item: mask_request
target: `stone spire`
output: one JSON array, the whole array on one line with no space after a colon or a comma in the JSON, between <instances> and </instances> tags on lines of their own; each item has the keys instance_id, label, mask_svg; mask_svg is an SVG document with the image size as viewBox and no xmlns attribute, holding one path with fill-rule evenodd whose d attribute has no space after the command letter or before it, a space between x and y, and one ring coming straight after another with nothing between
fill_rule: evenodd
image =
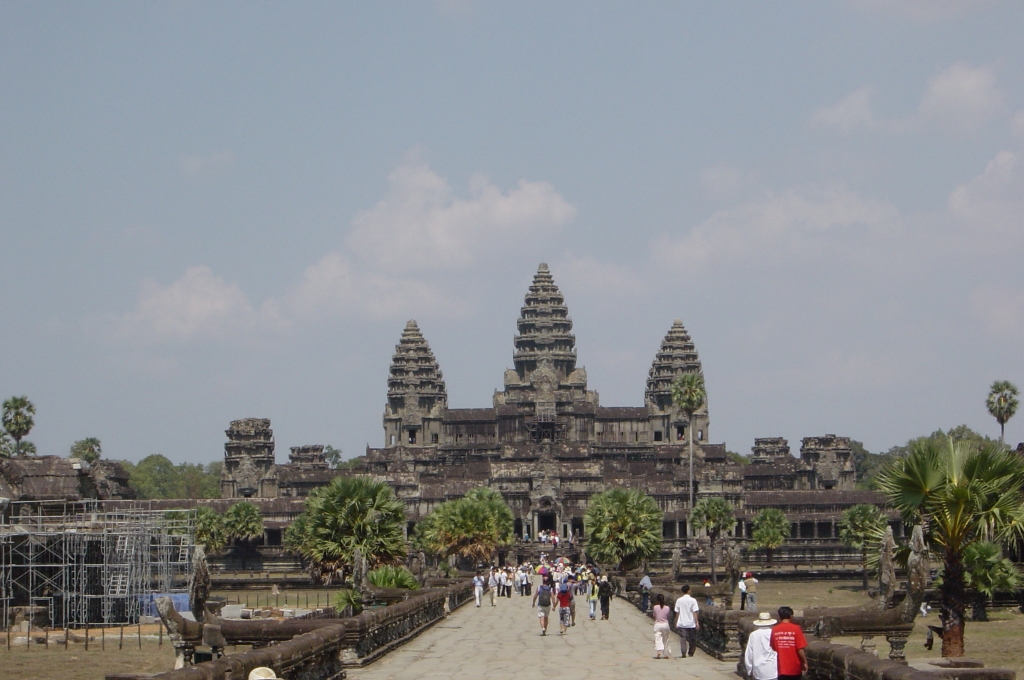
<instances>
[{"instance_id":1,"label":"stone spire","mask_svg":"<svg viewBox=\"0 0 1024 680\"><path fill-rule=\"evenodd\" d=\"M518 324L518 334L515 338L514 366L520 381L530 384L533 372L543 367L546 372L554 371L556 384L565 381L576 368L575 337L571 334L572 324L563 296L554 282L547 264L541 263L525 298Z\"/></svg>"},{"instance_id":2,"label":"stone spire","mask_svg":"<svg viewBox=\"0 0 1024 680\"><path fill-rule=\"evenodd\" d=\"M699 357L695 347L681 320L676 319L666 335L655 357L649 372L645 400L648 405L660 411L667 411L672 408L671 385L681 375L687 373L702 373Z\"/></svg>"},{"instance_id":3,"label":"stone spire","mask_svg":"<svg viewBox=\"0 0 1024 680\"><path fill-rule=\"evenodd\" d=\"M415 410L427 415L436 408L447 408L446 387L438 364L427 342L422 335L415 321L410 319L407 323L393 356L388 383L388 399L389 411L394 415L400 410Z\"/></svg>"}]
</instances>

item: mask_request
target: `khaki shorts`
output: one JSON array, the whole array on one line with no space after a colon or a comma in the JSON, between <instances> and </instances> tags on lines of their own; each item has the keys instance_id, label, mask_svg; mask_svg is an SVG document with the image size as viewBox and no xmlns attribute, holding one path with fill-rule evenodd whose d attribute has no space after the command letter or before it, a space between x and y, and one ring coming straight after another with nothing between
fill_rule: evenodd
<instances>
[{"instance_id":1,"label":"khaki shorts","mask_svg":"<svg viewBox=\"0 0 1024 680\"><path fill-rule=\"evenodd\" d=\"M538 617L541 618L548 617L551 611L551 608L538 605L537 608Z\"/></svg>"}]
</instances>

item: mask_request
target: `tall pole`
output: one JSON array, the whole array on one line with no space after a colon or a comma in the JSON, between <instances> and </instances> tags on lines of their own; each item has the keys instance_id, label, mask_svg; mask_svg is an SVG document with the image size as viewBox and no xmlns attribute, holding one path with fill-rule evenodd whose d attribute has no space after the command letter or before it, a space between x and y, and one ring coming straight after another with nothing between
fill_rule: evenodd
<instances>
[{"instance_id":1,"label":"tall pole","mask_svg":"<svg viewBox=\"0 0 1024 680\"><path fill-rule=\"evenodd\" d=\"M689 508L691 513L691 517L687 524L688 531L692 536L692 516L694 505L693 476L693 436L692 431L693 427L693 415L691 411L688 420L689 462Z\"/></svg>"}]
</instances>

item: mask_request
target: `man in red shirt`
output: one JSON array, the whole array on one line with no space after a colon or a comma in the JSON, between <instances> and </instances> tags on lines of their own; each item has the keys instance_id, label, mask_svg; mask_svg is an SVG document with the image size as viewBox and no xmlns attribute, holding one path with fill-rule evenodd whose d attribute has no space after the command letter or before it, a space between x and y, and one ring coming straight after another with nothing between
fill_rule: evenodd
<instances>
[{"instance_id":1,"label":"man in red shirt","mask_svg":"<svg viewBox=\"0 0 1024 680\"><path fill-rule=\"evenodd\" d=\"M787 606L779 607L778 614L781 622L772 628L770 643L771 648L777 652L778 680L800 680L802 673L808 670L806 655L804 649L807 645L806 639L800 627L792 623L793 609Z\"/></svg>"}]
</instances>

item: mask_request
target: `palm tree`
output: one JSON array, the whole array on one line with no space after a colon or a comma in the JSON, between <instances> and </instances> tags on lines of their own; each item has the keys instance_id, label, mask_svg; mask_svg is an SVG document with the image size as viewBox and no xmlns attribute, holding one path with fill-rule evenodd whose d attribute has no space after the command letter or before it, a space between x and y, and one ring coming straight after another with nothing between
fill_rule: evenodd
<instances>
[{"instance_id":1,"label":"palm tree","mask_svg":"<svg viewBox=\"0 0 1024 680\"><path fill-rule=\"evenodd\" d=\"M672 399L674 404L687 415L688 420L689 474L689 508L694 509L693 470L694 445L693 439L694 413L705 404L707 395L703 376L699 373L686 373L675 380L671 388Z\"/></svg>"},{"instance_id":2,"label":"palm tree","mask_svg":"<svg viewBox=\"0 0 1024 680\"><path fill-rule=\"evenodd\" d=\"M3 404L2 419L3 429L16 441L15 451L17 455L21 455L21 440L30 432L34 425L35 406L24 396L10 397Z\"/></svg>"},{"instance_id":3,"label":"palm tree","mask_svg":"<svg viewBox=\"0 0 1024 680\"><path fill-rule=\"evenodd\" d=\"M1022 580L1021 572L1012 560L1003 556L999 545L989 542L979 542L968 546L964 553L965 577L966 585L974 590L974 599L972 607L972 621L988 621L987 610L987 602L994 597L997 591L1015 591L1020 587Z\"/></svg>"},{"instance_id":4,"label":"palm tree","mask_svg":"<svg viewBox=\"0 0 1024 680\"><path fill-rule=\"evenodd\" d=\"M598 562L604 564L617 564L620 569L633 568L660 555L662 543L661 535L663 514L654 499L638 490L617 488L590 497L584 519L587 553Z\"/></svg>"},{"instance_id":5,"label":"palm tree","mask_svg":"<svg viewBox=\"0 0 1024 680\"><path fill-rule=\"evenodd\" d=\"M941 556L943 563L943 579L939 588L941 604L940 616L943 626L942 655L947 657L962 656L967 598L966 589L965 556L969 547L980 542L1010 543L1024 537L1024 459L998 444L988 444L978 447L949 439L943 446L929 440L915 442L908 457L894 460L880 477L879 486L892 505L902 513L905 522L922 524L931 549Z\"/></svg>"},{"instance_id":6,"label":"palm tree","mask_svg":"<svg viewBox=\"0 0 1024 680\"><path fill-rule=\"evenodd\" d=\"M223 517L207 505L196 508L194 517L195 527L195 542L203 546L208 554L220 553L225 547L227 540Z\"/></svg>"},{"instance_id":7,"label":"palm tree","mask_svg":"<svg viewBox=\"0 0 1024 680\"><path fill-rule=\"evenodd\" d=\"M868 590L868 549L872 542L879 533L884 531L888 520L876 505L860 504L847 509L843 513L839 523L839 539L843 545L861 550L862 584L864 590Z\"/></svg>"},{"instance_id":8,"label":"palm tree","mask_svg":"<svg viewBox=\"0 0 1024 680\"><path fill-rule=\"evenodd\" d=\"M383 565L367 573L367 578L371 584L379 588L395 588L411 590L419 589L420 585L413 574L408 569L403 566L389 565Z\"/></svg>"},{"instance_id":9,"label":"palm tree","mask_svg":"<svg viewBox=\"0 0 1024 680\"><path fill-rule=\"evenodd\" d=\"M264 529L262 516L258 507L250 502L244 501L233 504L224 514L223 520L224 528L227 539L237 541L241 544L242 552L242 566L245 570L245 556L251 551L253 542L258 538L262 537Z\"/></svg>"},{"instance_id":10,"label":"palm tree","mask_svg":"<svg viewBox=\"0 0 1024 680\"><path fill-rule=\"evenodd\" d=\"M443 503L415 527L415 542L421 549L444 558L453 556L475 564L482 561L490 561L498 547L511 544L513 538L514 520L511 512L500 495L491 489L481 487L471 491L463 498Z\"/></svg>"},{"instance_id":11,"label":"palm tree","mask_svg":"<svg viewBox=\"0 0 1024 680\"><path fill-rule=\"evenodd\" d=\"M346 570L351 571L357 550L365 558L370 568L386 564L397 564L406 556L407 548L403 533L405 506L386 483L366 477L336 477L332 482L315 490L306 500L305 510L286 531L285 544L289 549L307 559L312 577L325 584L331 584L337 575L344 579Z\"/></svg>"},{"instance_id":12,"label":"palm tree","mask_svg":"<svg viewBox=\"0 0 1024 680\"><path fill-rule=\"evenodd\" d=\"M1004 444L1005 424L1015 413L1019 405L1019 390L1014 384L1008 381L994 381L991 386L986 405L989 413L996 419L1000 426L1000 442Z\"/></svg>"},{"instance_id":13,"label":"palm tree","mask_svg":"<svg viewBox=\"0 0 1024 680\"><path fill-rule=\"evenodd\" d=\"M77 441L71 446L69 456L73 458L78 458L83 460L91 465L101 458L102 452L100 439L94 437L90 437L85 439Z\"/></svg>"},{"instance_id":14,"label":"palm tree","mask_svg":"<svg viewBox=\"0 0 1024 680\"><path fill-rule=\"evenodd\" d=\"M752 541L751 546L756 550L762 549L766 551L767 561L767 566L771 566L773 552L781 546L790 533L790 522L782 510L775 508L764 508L756 515L753 521Z\"/></svg>"},{"instance_id":15,"label":"palm tree","mask_svg":"<svg viewBox=\"0 0 1024 680\"><path fill-rule=\"evenodd\" d=\"M711 578L712 583L717 583L715 552L716 542L721 533L736 525L731 506L724 498L705 498L696 505L691 513L690 522L695 530L705 529L710 540L710 556Z\"/></svg>"}]
</instances>

